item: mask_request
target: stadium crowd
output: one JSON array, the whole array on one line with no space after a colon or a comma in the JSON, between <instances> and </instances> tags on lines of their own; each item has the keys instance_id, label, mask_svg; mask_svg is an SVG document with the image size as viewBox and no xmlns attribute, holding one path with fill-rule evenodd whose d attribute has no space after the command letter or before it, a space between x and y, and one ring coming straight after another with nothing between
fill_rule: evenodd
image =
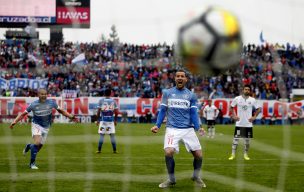
<instances>
[{"instance_id":1,"label":"stadium crowd","mask_svg":"<svg viewBox=\"0 0 304 192\"><path fill-rule=\"evenodd\" d=\"M161 89L171 87L174 83L174 71L181 61L174 54L174 45L159 44L155 45L137 45L122 43L117 44L106 41L98 43L74 43L68 42L60 44L35 43L31 41L3 40L0 44L0 77L9 80L13 78L48 78L48 90L51 96L60 96L63 89L77 90L78 96L103 96L106 87L111 86L114 90L111 96L124 97L139 97L150 98L161 97ZM292 88L304 88L303 72L304 62L303 48L288 44L284 45L257 45L249 44L244 47L240 62L240 67L235 71L228 71L224 74L210 77L202 76L192 76L188 86L192 89L202 98L232 98L238 95L242 84L247 84L251 85L255 98L268 100L277 99L288 96ZM36 96L36 90L20 89L14 90L0 90L1 96ZM73 64L71 60L81 53L85 53L88 64Z\"/></svg>"}]
</instances>

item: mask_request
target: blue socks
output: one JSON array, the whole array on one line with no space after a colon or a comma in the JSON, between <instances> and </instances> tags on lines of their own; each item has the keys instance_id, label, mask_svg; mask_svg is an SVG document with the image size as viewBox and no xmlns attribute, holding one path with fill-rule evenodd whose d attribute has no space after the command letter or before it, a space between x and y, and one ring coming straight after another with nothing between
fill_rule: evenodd
<instances>
[{"instance_id":1,"label":"blue socks","mask_svg":"<svg viewBox=\"0 0 304 192\"><path fill-rule=\"evenodd\" d=\"M38 145L33 144L32 143L30 147L31 149L31 157L30 164L31 164L35 163L36 157L39 149Z\"/></svg>"},{"instance_id":2,"label":"blue socks","mask_svg":"<svg viewBox=\"0 0 304 192\"><path fill-rule=\"evenodd\" d=\"M98 145L98 151L102 151L101 150L103 144L104 138L104 134L100 134L100 137Z\"/></svg>"},{"instance_id":3,"label":"blue socks","mask_svg":"<svg viewBox=\"0 0 304 192\"><path fill-rule=\"evenodd\" d=\"M198 178L199 176L202 165L202 158L194 158L193 162L193 166L194 170L193 175L194 178Z\"/></svg>"},{"instance_id":4,"label":"blue socks","mask_svg":"<svg viewBox=\"0 0 304 192\"><path fill-rule=\"evenodd\" d=\"M174 170L175 166L175 162L173 157L165 156L165 160L168 173L170 181L175 182ZM193 163L194 172L193 173L193 177L196 178L200 177L200 173L202 165L202 158L194 158Z\"/></svg>"},{"instance_id":5,"label":"blue socks","mask_svg":"<svg viewBox=\"0 0 304 192\"><path fill-rule=\"evenodd\" d=\"M115 135L114 134L110 134L111 143L112 143L113 152L116 152L116 142Z\"/></svg>"},{"instance_id":6,"label":"blue socks","mask_svg":"<svg viewBox=\"0 0 304 192\"><path fill-rule=\"evenodd\" d=\"M110 134L111 144L112 144L113 152L116 152L116 141L115 136L114 134ZM104 134L100 134L100 137L98 145L98 151L102 151L101 150L104 140L104 136L105 136Z\"/></svg>"},{"instance_id":7,"label":"blue socks","mask_svg":"<svg viewBox=\"0 0 304 192\"><path fill-rule=\"evenodd\" d=\"M169 177L169 178L171 182L175 182L174 170L175 166L175 162L173 157L165 156L165 159L167 170Z\"/></svg>"}]
</instances>

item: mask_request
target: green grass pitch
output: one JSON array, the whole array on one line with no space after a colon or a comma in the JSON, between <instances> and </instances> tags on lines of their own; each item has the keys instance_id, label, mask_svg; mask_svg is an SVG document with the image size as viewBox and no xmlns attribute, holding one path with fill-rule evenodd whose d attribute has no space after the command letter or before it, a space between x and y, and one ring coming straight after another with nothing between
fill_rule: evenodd
<instances>
[{"instance_id":1,"label":"green grass pitch","mask_svg":"<svg viewBox=\"0 0 304 192\"><path fill-rule=\"evenodd\" d=\"M116 133L118 154L113 154L110 142L109 136L106 137L101 154L95 154L99 137L97 133L97 126L93 124L54 124L50 131L46 144L38 154L37 159L38 170L32 170L28 168L30 154L22 155L22 151L26 143L31 141L30 124L18 124L12 131L7 124L0 124L0 191L22 192L41 191L106 191L116 191L145 192L164 191L158 188L158 184L167 178L166 173L163 150L164 124L159 134L153 134L149 131L153 124L117 124ZM267 192L276 191L304 191L304 126L297 125L291 126L254 126L254 138L251 142L249 154L251 161L244 161L242 157L243 149L243 142L240 142L236 160L231 161L227 160L231 152L232 135L234 130L234 125L216 125L216 139L209 139L205 137L200 137L204 155L202 173L207 189L197 189L190 179L192 172L192 155L187 153L183 145L180 145L180 153L175 155L177 183L175 187L165 191L183 192L188 191L211 191L215 192L234 191L263 191Z\"/></svg>"}]
</instances>

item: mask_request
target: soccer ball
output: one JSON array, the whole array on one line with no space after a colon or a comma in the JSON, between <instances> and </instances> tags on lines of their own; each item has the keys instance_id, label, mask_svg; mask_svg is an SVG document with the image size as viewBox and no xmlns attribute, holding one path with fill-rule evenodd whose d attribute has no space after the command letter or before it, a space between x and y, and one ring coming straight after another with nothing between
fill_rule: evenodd
<instances>
[{"instance_id":1,"label":"soccer ball","mask_svg":"<svg viewBox=\"0 0 304 192\"><path fill-rule=\"evenodd\" d=\"M229 11L219 8L212 7L187 21L184 25L181 26L178 32L178 47L179 55L181 56L183 64L189 71L195 74L218 75L223 73L229 69L233 69L239 65L240 55L241 57L242 44L241 31L237 17Z\"/></svg>"}]
</instances>

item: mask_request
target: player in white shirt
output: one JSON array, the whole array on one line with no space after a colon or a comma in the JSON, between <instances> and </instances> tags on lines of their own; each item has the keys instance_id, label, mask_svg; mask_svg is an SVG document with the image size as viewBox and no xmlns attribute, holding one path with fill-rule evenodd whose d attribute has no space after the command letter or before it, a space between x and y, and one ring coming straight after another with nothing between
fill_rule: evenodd
<instances>
[{"instance_id":1,"label":"player in white shirt","mask_svg":"<svg viewBox=\"0 0 304 192\"><path fill-rule=\"evenodd\" d=\"M208 138L214 138L215 134L215 120L219 113L219 111L217 107L212 104L212 99L208 99L208 105L206 105L203 109L203 117L206 119L208 132Z\"/></svg>"},{"instance_id":2,"label":"player in white shirt","mask_svg":"<svg viewBox=\"0 0 304 192\"><path fill-rule=\"evenodd\" d=\"M242 138L244 139L244 159L247 160L251 160L248 156L250 138L253 138L253 122L261 111L261 109L254 97L250 97L251 92L251 88L248 84L243 87L243 94L234 98L230 106L230 110L231 118L235 120L236 122L233 142L232 145L232 153L230 157L229 156L229 160L231 160L235 159L236 150L238 145L239 139ZM236 115L234 108L237 107L237 113Z\"/></svg>"}]
</instances>

